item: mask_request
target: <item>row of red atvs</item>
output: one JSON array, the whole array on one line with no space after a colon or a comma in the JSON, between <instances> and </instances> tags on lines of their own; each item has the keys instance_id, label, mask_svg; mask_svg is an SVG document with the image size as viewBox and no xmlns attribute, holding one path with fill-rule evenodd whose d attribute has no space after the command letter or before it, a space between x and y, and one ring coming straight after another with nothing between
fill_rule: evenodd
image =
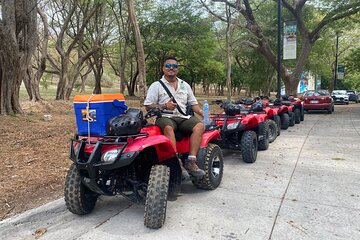
<instances>
[{"instance_id":1,"label":"row of red atvs","mask_svg":"<svg viewBox=\"0 0 360 240\"><path fill-rule=\"evenodd\" d=\"M162 112L158 109L151 110L144 116L140 110L130 108L122 115L111 119L108 124L106 136L80 136L76 134L70 145L70 158L73 162L67 174L64 193L67 208L73 213L80 215L88 214L92 211L100 195L107 195L111 196L119 194L136 203L145 204L144 223L147 228L159 228L163 226L166 216L167 199L176 197L181 185L181 171L178 158L186 159L189 151L189 137L176 133L178 156L175 152L169 139L163 135L158 127L148 123L146 119L156 116L161 116ZM234 149L240 151L244 162L253 164L256 160L258 150L266 150L281 132L289 127L299 123L304 120L304 111L302 101L292 98L270 102L265 100L243 99L237 102L215 101L222 109L220 114L211 114L211 122L206 128L197 157L199 167L205 171L206 175L201 179L191 178L192 183L198 188L210 190L216 189L221 182L223 174L223 160L222 149Z\"/></svg>"}]
</instances>

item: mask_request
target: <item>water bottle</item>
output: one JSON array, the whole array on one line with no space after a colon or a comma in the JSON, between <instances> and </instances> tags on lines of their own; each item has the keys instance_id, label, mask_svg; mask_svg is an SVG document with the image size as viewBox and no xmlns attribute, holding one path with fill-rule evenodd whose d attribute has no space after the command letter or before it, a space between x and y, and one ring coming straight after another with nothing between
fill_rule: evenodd
<instances>
[{"instance_id":1,"label":"water bottle","mask_svg":"<svg viewBox=\"0 0 360 240\"><path fill-rule=\"evenodd\" d=\"M207 101L208 100L204 100L203 108L204 116L204 124L205 126L210 125L209 107L209 105Z\"/></svg>"}]
</instances>

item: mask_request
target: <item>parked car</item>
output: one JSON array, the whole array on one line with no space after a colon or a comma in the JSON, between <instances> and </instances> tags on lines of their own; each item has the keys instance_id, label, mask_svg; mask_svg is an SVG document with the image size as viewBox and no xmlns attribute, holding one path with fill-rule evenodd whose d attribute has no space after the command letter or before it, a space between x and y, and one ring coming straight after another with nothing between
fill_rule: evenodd
<instances>
[{"instance_id":1,"label":"parked car","mask_svg":"<svg viewBox=\"0 0 360 240\"><path fill-rule=\"evenodd\" d=\"M349 97L349 101L352 101L356 103L359 103L360 95L359 97L359 92L358 92L355 90L348 90L347 93Z\"/></svg>"},{"instance_id":2,"label":"parked car","mask_svg":"<svg viewBox=\"0 0 360 240\"><path fill-rule=\"evenodd\" d=\"M334 103L333 99L330 94L327 90L309 90L305 92L301 98L303 102L303 106L305 111L314 110L327 110L330 115L334 110Z\"/></svg>"},{"instance_id":3,"label":"parked car","mask_svg":"<svg viewBox=\"0 0 360 240\"><path fill-rule=\"evenodd\" d=\"M332 93L332 97L334 101L334 103L335 103L349 104L349 97L346 90L334 90Z\"/></svg>"}]
</instances>

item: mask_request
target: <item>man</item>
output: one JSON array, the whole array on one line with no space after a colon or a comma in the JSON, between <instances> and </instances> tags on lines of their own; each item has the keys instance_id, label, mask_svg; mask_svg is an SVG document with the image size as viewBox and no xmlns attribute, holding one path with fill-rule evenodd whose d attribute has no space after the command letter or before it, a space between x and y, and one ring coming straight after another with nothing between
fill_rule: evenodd
<instances>
[{"instance_id":1,"label":"man","mask_svg":"<svg viewBox=\"0 0 360 240\"><path fill-rule=\"evenodd\" d=\"M180 159L179 160L183 179L189 178L189 174L197 178L202 178L206 173L198 167L196 156L200 146L204 130L204 124L197 118L193 116L189 116L182 114L186 112L186 105L190 104L193 111L203 117L203 110L200 108L189 84L177 77L179 64L174 56L166 58L162 69L164 74L160 80L164 83L171 93L176 102L171 98L159 81L152 83L148 90L148 93L144 103L147 111L153 108L159 108L173 111L173 114L165 114L161 117L156 119L156 124L161 128L164 135L169 138L176 152L176 141L174 131L179 130L179 131L191 134L190 139L190 149L188 158L183 165ZM182 109L180 112L178 108Z\"/></svg>"}]
</instances>

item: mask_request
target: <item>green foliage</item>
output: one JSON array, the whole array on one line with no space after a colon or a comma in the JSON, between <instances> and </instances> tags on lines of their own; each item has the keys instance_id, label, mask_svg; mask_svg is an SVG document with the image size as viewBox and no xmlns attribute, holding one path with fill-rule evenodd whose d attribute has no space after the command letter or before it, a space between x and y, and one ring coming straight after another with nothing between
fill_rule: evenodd
<instances>
[{"instance_id":1,"label":"green foliage","mask_svg":"<svg viewBox=\"0 0 360 240\"><path fill-rule=\"evenodd\" d=\"M179 62L182 66L181 76L186 77L190 77L191 81L198 83L204 79L211 82L216 81L215 78L209 78L209 74L203 70L208 69L215 73L211 76L216 76L221 75L221 72L216 72L224 69L219 69L218 64L213 65L214 61L213 58L217 49L215 36L212 32L212 25L210 21L203 17L200 13L195 10L197 7L192 0L183 1L169 2L161 6L152 13L152 18L144 17L142 19L141 31L144 38L144 46L145 54L148 56L147 61L148 70L147 75L148 84L158 79L162 72L161 70L163 61L166 56L174 56L178 58Z\"/></svg>"}]
</instances>

